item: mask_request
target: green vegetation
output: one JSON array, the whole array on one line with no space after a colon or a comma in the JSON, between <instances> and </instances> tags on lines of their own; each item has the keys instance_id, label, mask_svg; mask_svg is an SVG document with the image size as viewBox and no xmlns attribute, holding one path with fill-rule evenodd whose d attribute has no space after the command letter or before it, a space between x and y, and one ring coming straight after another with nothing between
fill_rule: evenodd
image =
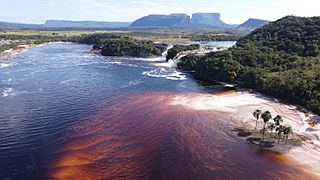
<instances>
[{"instance_id":1,"label":"green vegetation","mask_svg":"<svg viewBox=\"0 0 320 180\"><path fill-rule=\"evenodd\" d=\"M142 57L148 57L152 56L159 55L159 52L156 45L151 41L147 41L137 40L129 38L119 38L115 39L104 39L99 42L98 45L94 44L95 48L101 49L101 54L105 56L123 56Z\"/></svg>"},{"instance_id":2,"label":"green vegetation","mask_svg":"<svg viewBox=\"0 0 320 180\"><path fill-rule=\"evenodd\" d=\"M264 124L263 125L263 129L261 131L263 135L263 139L264 141L264 137L267 131L266 129L266 125L268 121L272 118L271 113L269 111L265 111L265 112L261 114L261 118L263 119Z\"/></svg>"},{"instance_id":3,"label":"green vegetation","mask_svg":"<svg viewBox=\"0 0 320 180\"><path fill-rule=\"evenodd\" d=\"M174 45L173 48L169 49L168 52L166 59L167 61L174 58L175 57L181 52L186 51L192 50L196 50L200 48L200 45L198 44L193 44L191 45L187 45L189 46L183 45Z\"/></svg>"},{"instance_id":4,"label":"green vegetation","mask_svg":"<svg viewBox=\"0 0 320 180\"><path fill-rule=\"evenodd\" d=\"M10 49L14 49L18 48L18 45L14 43L12 44L6 44L0 45L0 52L2 52Z\"/></svg>"},{"instance_id":5,"label":"green vegetation","mask_svg":"<svg viewBox=\"0 0 320 180\"><path fill-rule=\"evenodd\" d=\"M292 103L299 104L320 115L320 21L320 17L302 18L304 17L287 16L275 22L270 23L254 31L248 35L240 39L235 46L225 51L208 53L206 56L200 57L190 55L183 58L177 66L182 69L195 71L194 76L199 79L207 81L221 81L237 83L243 87L250 88L280 98L285 99Z\"/></svg>"},{"instance_id":6,"label":"green vegetation","mask_svg":"<svg viewBox=\"0 0 320 180\"><path fill-rule=\"evenodd\" d=\"M73 42L85 44L94 44L95 46L94 48L96 49L101 46L103 41L106 39L111 39L120 38L121 36L119 35L107 33L97 33L93 34L83 34L79 36L74 36L69 39Z\"/></svg>"},{"instance_id":7,"label":"green vegetation","mask_svg":"<svg viewBox=\"0 0 320 180\"><path fill-rule=\"evenodd\" d=\"M73 40L75 42L90 44L94 44L93 47L94 50L101 50L101 54L105 56L120 56L143 57L148 57L152 56L159 55L165 50L166 46L165 44L156 44L151 41L139 40L119 35L109 34L94 34L90 35L85 35L78 37L74 37Z\"/></svg>"},{"instance_id":8,"label":"green vegetation","mask_svg":"<svg viewBox=\"0 0 320 180\"><path fill-rule=\"evenodd\" d=\"M287 144L290 134L293 134L292 128L288 126L281 125L281 124L283 121L282 117L279 115L276 116L273 120L274 123L270 122L269 122L272 118L272 116L270 112L268 111L263 112L261 115L261 110L258 109L253 112L253 116L257 119L256 122L259 121L260 117L263 121L263 127L260 132L263 136L262 142L264 142L265 136L266 135L268 135L268 130L270 130L270 134L269 132L270 137L273 137L277 139L279 145L281 139L285 140L286 145ZM256 126L257 128L257 123Z\"/></svg>"},{"instance_id":9,"label":"green vegetation","mask_svg":"<svg viewBox=\"0 0 320 180\"><path fill-rule=\"evenodd\" d=\"M2 40L6 42L2 44L0 44L0 52L2 52L9 49L17 49L19 45L34 44L40 44L50 42L64 41L66 42L71 40L71 38L64 35L60 35L56 33L47 34L43 34L25 33L17 33L19 32L12 33L7 32L4 32L0 33L0 40Z\"/></svg>"},{"instance_id":10,"label":"green vegetation","mask_svg":"<svg viewBox=\"0 0 320 180\"><path fill-rule=\"evenodd\" d=\"M69 38L65 36L55 35L24 35L6 34L2 34L1 36L0 34L0 39L2 39L14 41L20 41L25 43L27 42L31 42L34 44L39 44L47 42L65 41L69 41Z\"/></svg>"}]
</instances>

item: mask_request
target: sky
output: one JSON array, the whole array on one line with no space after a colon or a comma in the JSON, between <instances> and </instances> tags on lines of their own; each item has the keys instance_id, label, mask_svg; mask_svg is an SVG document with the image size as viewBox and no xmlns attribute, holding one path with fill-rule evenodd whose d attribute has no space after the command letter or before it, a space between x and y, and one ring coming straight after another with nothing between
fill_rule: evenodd
<instances>
[{"instance_id":1,"label":"sky","mask_svg":"<svg viewBox=\"0 0 320 180\"><path fill-rule=\"evenodd\" d=\"M85 20L108 21L128 21L130 22L149 14L158 14L185 13L189 15L198 12L206 12L221 13L221 19L227 23L232 24L241 24L249 18L255 18L269 20L276 20L286 15L309 16L320 16L320 0L231 0L0 0L0 21L17 22L41 24L49 19L70 20Z\"/></svg>"}]
</instances>

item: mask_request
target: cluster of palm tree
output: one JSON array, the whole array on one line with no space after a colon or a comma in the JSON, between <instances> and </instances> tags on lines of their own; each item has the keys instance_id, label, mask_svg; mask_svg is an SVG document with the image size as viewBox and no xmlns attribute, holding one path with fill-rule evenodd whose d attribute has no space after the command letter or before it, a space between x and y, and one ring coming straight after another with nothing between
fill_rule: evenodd
<instances>
[{"instance_id":1,"label":"cluster of palm tree","mask_svg":"<svg viewBox=\"0 0 320 180\"><path fill-rule=\"evenodd\" d=\"M262 141L264 141L266 135L268 135L268 132L272 137L272 135L276 135L274 136L277 140L279 145L281 139L285 140L286 145L290 134L294 133L293 132L292 129L290 126L286 126L282 125L283 121L282 117L279 115L273 118L272 117L271 113L268 111L262 112L261 110L257 109L253 112L253 115L256 119L256 124L255 129L257 129L258 123L258 122L261 118L263 121L263 127L260 131L263 137ZM270 122L271 119L273 119L273 122Z\"/></svg>"}]
</instances>

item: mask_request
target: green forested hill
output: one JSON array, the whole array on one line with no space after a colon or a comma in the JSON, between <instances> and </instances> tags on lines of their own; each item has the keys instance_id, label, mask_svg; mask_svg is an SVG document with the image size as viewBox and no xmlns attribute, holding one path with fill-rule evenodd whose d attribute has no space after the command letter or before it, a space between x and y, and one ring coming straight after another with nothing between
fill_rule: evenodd
<instances>
[{"instance_id":1,"label":"green forested hill","mask_svg":"<svg viewBox=\"0 0 320 180\"><path fill-rule=\"evenodd\" d=\"M313 111L320 114L320 23L320 17L312 17L308 18L291 16L287 16L277 21L268 24L254 31L248 35L240 39L234 47L226 51L210 53L203 57L186 56L179 64L179 68L191 70L195 70L195 77L208 81L212 81L216 80L230 82L237 82L244 87L251 88L270 95L290 101L290 102L300 104Z\"/></svg>"}]
</instances>

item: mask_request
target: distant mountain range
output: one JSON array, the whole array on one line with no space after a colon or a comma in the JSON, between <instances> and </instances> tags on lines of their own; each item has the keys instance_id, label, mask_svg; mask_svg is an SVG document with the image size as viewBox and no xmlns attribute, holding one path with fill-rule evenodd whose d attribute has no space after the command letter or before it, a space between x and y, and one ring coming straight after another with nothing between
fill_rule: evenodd
<instances>
[{"instance_id":1,"label":"distant mountain range","mask_svg":"<svg viewBox=\"0 0 320 180\"><path fill-rule=\"evenodd\" d=\"M131 24L131 22L114 22L96 21L75 21L57 20L49 20L43 25L42 26L50 28L122 28L129 27Z\"/></svg>"},{"instance_id":2,"label":"distant mountain range","mask_svg":"<svg viewBox=\"0 0 320 180\"><path fill-rule=\"evenodd\" d=\"M131 22L115 22L95 21L76 21L56 20L48 20L43 24L28 24L18 23L0 22L0 29L101 29L120 28L128 28L131 24Z\"/></svg>"},{"instance_id":3,"label":"distant mountain range","mask_svg":"<svg viewBox=\"0 0 320 180\"><path fill-rule=\"evenodd\" d=\"M169 15L149 15L141 18L133 22L130 26L130 27L139 28L158 28L156 27L165 28L182 28L190 26L190 16L189 16L186 14L171 14Z\"/></svg>"},{"instance_id":4,"label":"distant mountain range","mask_svg":"<svg viewBox=\"0 0 320 180\"><path fill-rule=\"evenodd\" d=\"M191 17L186 14L181 14L159 15L149 15L141 18L133 22L130 27L137 28L233 28L237 26L235 25L231 25L227 24L220 19L220 14L218 13L194 13Z\"/></svg>"},{"instance_id":5,"label":"distant mountain range","mask_svg":"<svg viewBox=\"0 0 320 180\"><path fill-rule=\"evenodd\" d=\"M228 24L222 21L219 13L194 13L191 18L188 14L153 15L145 16L133 22L118 22L96 21L78 21L56 20L49 20L44 23L46 24L30 24L16 23L0 22L0 29L101 29L124 28L237 28L254 29L262 26L268 23L270 21L255 19L250 19L244 23L240 25L236 25Z\"/></svg>"},{"instance_id":6,"label":"distant mountain range","mask_svg":"<svg viewBox=\"0 0 320 180\"><path fill-rule=\"evenodd\" d=\"M239 28L254 29L256 29L254 28L260 27L270 22L266 20L255 19L251 18L249 19L245 22L237 27Z\"/></svg>"},{"instance_id":7,"label":"distant mountain range","mask_svg":"<svg viewBox=\"0 0 320 180\"><path fill-rule=\"evenodd\" d=\"M39 29L42 27L39 25L31 24L17 23L1 22L0 23L0 29L7 29L5 30L14 29Z\"/></svg>"},{"instance_id":8,"label":"distant mountain range","mask_svg":"<svg viewBox=\"0 0 320 180\"><path fill-rule=\"evenodd\" d=\"M209 27L226 28L232 28L235 26L227 24L220 19L220 14L218 13L194 13L192 16L191 20L192 26L199 27L203 26L204 27Z\"/></svg>"}]
</instances>

